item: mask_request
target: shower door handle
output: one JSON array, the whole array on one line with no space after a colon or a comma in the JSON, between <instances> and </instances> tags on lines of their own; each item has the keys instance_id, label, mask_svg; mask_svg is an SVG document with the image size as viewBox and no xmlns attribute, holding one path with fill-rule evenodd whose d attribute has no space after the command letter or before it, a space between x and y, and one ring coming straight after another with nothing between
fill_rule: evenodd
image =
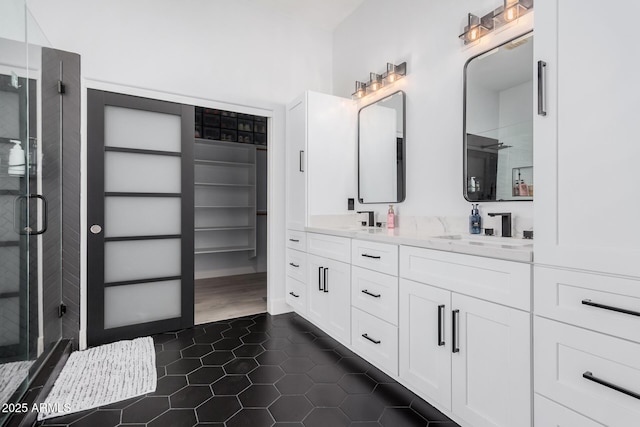
<instances>
[{"instance_id":1,"label":"shower door handle","mask_svg":"<svg viewBox=\"0 0 640 427\"><path fill-rule=\"evenodd\" d=\"M23 235L40 235L46 232L48 228L48 202L45 196L38 194L31 194L19 196L14 199L14 228L17 233ZM42 228L39 230L33 231L27 223L23 228L20 223L17 207L18 207L19 202L26 200L28 201L32 199L38 199L42 200L43 205Z\"/></svg>"}]
</instances>

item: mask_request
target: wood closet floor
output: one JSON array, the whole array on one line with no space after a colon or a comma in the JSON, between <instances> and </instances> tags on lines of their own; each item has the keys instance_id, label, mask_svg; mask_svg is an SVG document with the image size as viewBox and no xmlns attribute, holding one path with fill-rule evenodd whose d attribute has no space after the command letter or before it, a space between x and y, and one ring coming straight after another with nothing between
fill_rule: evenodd
<instances>
[{"instance_id":1,"label":"wood closet floor","mask_svg":"<svg viewBox=\"0 0 640 427\"><path fill-rule=\"evenodd\" d=\"M250 315L266 312L267 282L266 273L257 273L195 280L195 325L200 324Z\"/></svg>"}]
</instances>

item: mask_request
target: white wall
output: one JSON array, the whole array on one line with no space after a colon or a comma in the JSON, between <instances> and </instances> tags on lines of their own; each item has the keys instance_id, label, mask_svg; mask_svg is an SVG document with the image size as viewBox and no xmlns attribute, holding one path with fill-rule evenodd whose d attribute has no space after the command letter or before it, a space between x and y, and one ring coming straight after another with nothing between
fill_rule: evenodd
<instances>
[{"instance_id":1,"label":"white wall","mask_svg":"<svg viewBox=\"0 0 640 427\"><path fill-rule=\"evenodd\" d=\"M399 63L407 60L409 74L388 91L403 89L407 94L407 200L398 207L400 225L403 215L421 216L440 215L464 216L469 214L470 206L463 196L462 157L463 66L468 59L532 28L533 14L527 15L517 23L485 38L470 48L465 48L457 37L463 30L468 12L481 15L502 4L500 0L398 0L391 3L380 0L369 0L336 28L334 33L333 70L334 95L347 96L353 92L354 81L367 79L369 72L383 72L387 62ZM508 211L517 216L532 217L532 202L510 202L506 203L480 203L482 212ZM386 212L387 205L366 205L366 209L373 207L380 213ZM360 102L362 106L375 99L373 95Z\"/></svg>"},{"instance_id":2,"label":"white wall","mask_svg":"<svg viewBox=\"0 0 640 427\"><path fill-rule=\"evenodd\" d=\"M285 271L281 261L284 257L284 188L284 104L307 89L330 93L332 86L332 37L330 32L312 27L264 9L247 0L135 0L88 1L84 0L28 0L29 9L54 48L75 52L82 56L83 87L115 91L153 98L261 115L269 117L269 227L268 256L270 260L269 279L269 312L276 313L289 309L284 302ZM83 167L83 199L86 200L86 158ZM81 224L86 243L86 204ZM85 328L86 304L83 308L81 328ZM83 135L83 152L86 153L86 136ZM86 102L83 106L83 117L86 117ZM86 277L86 264L81 277ZM82 132L86 135L86 121Z\"/></svg>"},{"instance_id":3,"label":"white wall","mask_svg":"<svg viewBox=\"0 0 640 427\"><path fill-rule=\"evenodd\" d=\"M257 102L286 103L305 89L331 92L331 35L328 31L313 29L290 18L259 9L247 0L135 0L88 1L84 0L29 0L29 8L55 48L76 52L82 56L82 71L85 78L195 97L252 105Z\"/></svg>"}]
</instances>

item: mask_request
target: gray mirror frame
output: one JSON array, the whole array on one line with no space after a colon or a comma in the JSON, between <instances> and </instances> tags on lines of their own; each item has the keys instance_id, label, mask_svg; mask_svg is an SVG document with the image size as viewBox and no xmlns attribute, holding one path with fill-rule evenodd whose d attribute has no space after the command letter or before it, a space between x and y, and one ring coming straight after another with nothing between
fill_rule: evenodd
<instances>
[{"instance_id":1,"label":"gray mirror frame","mask_svg":"<svg viewBox=\"0 0 640 427\"><path fill-rule=\"evenodd\" d=\"M467 68L471 61L491 51L507 44L513 41L523 37L528 34L533 34L534 30L530 30L490 48L468 59L465 63L463 70L463 76L464 80L463 87L463 136L463 175L462 179L463 191L463 195L466 201L473 202L489 203L498 202L529 202L533 201L533 195L530 199L522 200L514 200L510 199L502 200L472 200L468 198L467 175L467 96Z\"/></svg>"},{"instance_id":2,"label":"gray mirror frame","mask_svg":"<svg viewBox=\"0 0 640 427\"><path fill-rule=\"evenodd\" d=\"M368 104L362 107L358 110L357 133L357 173L358 195L358 200L360 204L379 204L400 203L405 201L406 197L406 92L399 90ZM401 171L398 182L398 187L401 187L401 191L398 192L398 200L390 201L386 201L366 202L362 199L360 191L360 115L363 109L400 93L402 96L403 120L402 119L403 138L401 150L399 150L401 157L399 160L396 156L396 161L400 160L401 164Z\"/></svg>"}]
</instances>

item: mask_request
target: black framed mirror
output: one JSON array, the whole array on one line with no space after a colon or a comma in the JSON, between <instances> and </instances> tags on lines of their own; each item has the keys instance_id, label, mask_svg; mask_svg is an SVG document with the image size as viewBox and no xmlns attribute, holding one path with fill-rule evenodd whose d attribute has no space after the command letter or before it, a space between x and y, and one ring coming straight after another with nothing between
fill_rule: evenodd
<instances>
[{"instance_id":1,"label":"black framed mirror","mask_svg":"<svg viewBox=\"0 0 640 427\"><path fill-rule=\"evenodd\" d=\"M464 134L464 197L469 201L532 201L534 192L533 179L533 81L534 74L533 57L533 33L529 32L468 60L464 68Z\"/></svg>"},{"instance_id":2,"label":"black framed mirror","mask_svg":"<svg viewBox=\"0 0 640 427\"><path fill-rule=\"evenodd\" d=\"M359 202L363 204L384 203L396 203L404 201L406 192L405 183L405 153L406 149L405 114L406 94L402 91L398 91L360 109L358 115L358 194Z\"/></svg>"}]
</instances>

